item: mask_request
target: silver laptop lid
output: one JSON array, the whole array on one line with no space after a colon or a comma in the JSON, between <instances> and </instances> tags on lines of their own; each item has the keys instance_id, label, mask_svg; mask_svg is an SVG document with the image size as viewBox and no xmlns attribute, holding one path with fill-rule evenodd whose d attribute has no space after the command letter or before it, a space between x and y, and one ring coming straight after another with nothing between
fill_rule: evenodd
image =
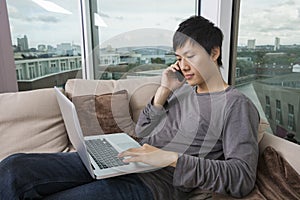
<instances>
[{"instance_id":1,"label":"silver laptop lid","mask_svg":"<svg viewBox=\"0 0 300 200\"><path fill-rule=\"evenodd\" d=\"M73 103L56 87L54 87L56 94L58 102L63 118L65 122L66 129L68 133L69 138L73 146L74 146L82 160L85 166L93 178L94 177L95 177L91 164L91 162L87 153L86 147L84 141L83 134L80 126L79 121L75 107Z\"/></svg>"}]
</instances>

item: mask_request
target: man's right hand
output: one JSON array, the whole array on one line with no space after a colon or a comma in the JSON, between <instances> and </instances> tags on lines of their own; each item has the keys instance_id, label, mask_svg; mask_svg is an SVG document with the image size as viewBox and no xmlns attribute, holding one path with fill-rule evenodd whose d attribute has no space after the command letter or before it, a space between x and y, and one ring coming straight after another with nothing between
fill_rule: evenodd
<instances>
[{"instance_id":1,"label":"man's right hand","mask_svg":"<svg viewBox=\"0 0 300 200\"><path fill-rule=\"evenodd\" d=\"M171 92L175 91L177 89L183 85L185 81L180 82L177 77L176 74L176 70L179 70L180 68L177 60L177 62L166 69L164 70L162 74L161 85L158 89L155 95L153 104L157 107L162 107L165 103Z\"/></svg>"},{"instance_id":2,"label":"man's right hand","mask_svg":"<svg viewBox=\"0 0 300 200\"><path fill-rule=\"evenodd\" d=\"M173 64L163 71L162 75L161 86L166 88L173 92L174 91L183 85L185 81L179 81L176 75L176 71L181 69L180 68L178 62L177 60L177 62Z\"/></svg>"}]
</instances>

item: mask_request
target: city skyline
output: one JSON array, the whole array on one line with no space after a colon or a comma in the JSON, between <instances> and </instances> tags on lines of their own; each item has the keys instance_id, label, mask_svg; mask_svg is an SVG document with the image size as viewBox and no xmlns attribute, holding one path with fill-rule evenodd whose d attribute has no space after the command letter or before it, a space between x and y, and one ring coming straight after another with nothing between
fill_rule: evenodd
<instances>
[{"instance_id":1,"label":"city skyline","mask_svg":"<svg viewBox=\"0 0 300 200\"><path fill-rule=\"evenodd\" d=\"M113 39L112 42L109 40L103 43L104 44L100 47L98 48L103 49L104 49L108 47L110 48L114 48L118 49L134 47L153 47L158 46L156 47L162 46L166 46L172 48L172 46L170 45L161 45L161 43L160 43L153 45L147 45L146 43L142 42L140 44L136 43L135 45L130 45L130 39L127 44L127 46L115 47L116 46L112 46L125 38L121 37L115 36L117 37ZM288 44L288 45L281 44L280 42L280 38L276 37L275 36L273 44L256 44L256 38L247 40L247 44L239 45L237 46L240 47L246 47L250 49L254 49L255 47L272 46L278 50L280 49L280 46L294 46L294 44L292 45ZM51 49L54 48L59 48L60 45L64 44L68 44L71 46L81 47L80 46L80 44L73 43L71 42L66 41L57 44L51 45L46 43L40 44L39 44L35 47L28 46L28 49L34 49L38 50L39 48L39 46L51 47ZM28 39L27 35L24 35L23 38L17 38L18 40L22 40L26 36L27 40ZM18 44L12 44L17 47L18 47ZM300 46L300 44L297 44L297 46Z\"/></svg>"},{"instance_id":2,"label":"city skyline","mask_svg":"<svg viewBox=\"0 0 300 200\"><path fill-rule=\"evenodd\" d=\"M140 5L142 2L135 0L130 1L129 5L123 5L121 0L115 0L114 5L121 5L115 8L110 1L105 1L101 2L101 6L102 10L99 14L107 26L105 27L100 27L101 31L99 33L103 43L119 38L120 40L120 34L132 34L141 30L160 30L157 32L165 32L169 31L169 35L162 39L159 37L146 41L160 45L171 44L171 37L178 24L184 19L194 14L193 9L188 8L194 6L194 1L178 1L175 5L169 0L159 7L159 1L151 1L147 7ZM36 47L40 44L47 44L51 45L66 42L81 44L80 25L80 20L78 12L78 2L73 0L67 0L63 1L55 0L50 1L70 10L71 14L54 13L45 10L30 0L17 1L15 0L7 0L12 36L12 43L16 44L17 39L26 35L29 39L29 47ZM241 12L239 20L240 24L238 43L239 46L246 46L249 39L256 39L256 45L261 45L265 44L274 45L274 38L278 37L282 45L300 44L300 23L298 23L300 18L300 0L251 0L247 1L241 1ZM154 32L144 32L144 38L151 38ZM141 7L133 13L132 4ZM153 10L159 10L153 19ZM115 42L117 45L124 46L121 41ZM143 13L139 19L137 21L136 16L141 13ZM137 42L142 44L146 40L142 40ZM171 6L162 6L166 4Z\"/></svg>"},{"instance_id":3,"label":"city skyline","mask_svg":"<svg viewBox=\"0 0 300 200\"><path fill-rule=\"evenodd\" d=\"M55 48L59 48L59 46L63 44L67 44L71 46L80 46L80 44L75 43L67 41L66 41L64 42L63 42L55 44L51 44L43 43L37 44L37 46L31 46L28 44L27 44L28 46L27 50L32 49L37 49L40 47L38 46L42 46L44 45L46 47ZM17 40L18 41L14 44L11 45L18 47L20 46L19 41L23 41L26 37L27 43L28 41L29 37L25 34L25 35L22 36L24 37L18 37Z\"/></svg>"}]
</instances>

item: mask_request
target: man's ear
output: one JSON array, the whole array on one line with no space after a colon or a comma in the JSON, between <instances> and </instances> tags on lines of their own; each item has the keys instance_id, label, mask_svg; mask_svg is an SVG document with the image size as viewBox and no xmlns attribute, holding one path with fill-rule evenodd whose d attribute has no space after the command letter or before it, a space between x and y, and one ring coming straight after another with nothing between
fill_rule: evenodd
<instances>
[{"instance_id":1,"label":"man's ear","mask_svg":"<svg viewBox=\"0 0 300 200\"><path fill-rule=\"evenodd\" d=\"M213 47L211 51L211 52L210 56L211 58L214 62L217 61L218 57L219 59L220 53L220 47Z\"/></svg>"}]
</instances>

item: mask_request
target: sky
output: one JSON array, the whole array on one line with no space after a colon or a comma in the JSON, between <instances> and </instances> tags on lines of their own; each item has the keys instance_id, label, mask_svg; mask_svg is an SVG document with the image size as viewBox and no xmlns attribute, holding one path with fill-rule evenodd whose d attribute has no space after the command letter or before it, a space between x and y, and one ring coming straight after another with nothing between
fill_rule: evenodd
<instances>
[{"instance_id":1,"label":"sky","mask_svg":"<svg viewBox=\"0 0 300 200\"><path fill-rule=\"evenodd\" d=\"M195 14L195 0L175 0L166 0L162 1L154 0L145 0L146 3L141 0L97 0L98 5L97 12L107 26L101 27L99 33L100 43L104 46L109 44L115 47L141 45L171 45L171 38L179 23L190 16ZM81 45L81 39L79 7L79 0L48 0L70 11L72 14L65 14L50 12L41 7L32 0L7 0L12 38L13 45L17 43L17 39L26 35L29 41L29 46L36 48L38 44L55 45L65 42L77 44ZM247 45L247 40L252 39L256 39L256 45L269 44L273 45L276 37L280 37L280 44L300 44L300 0L241 0L241 6L238 45Z\"/></svg>"},{"instance_id":2,"label":"sky","mask_svg":"<svg viewBox=\"0 0 300 200\"><path fill-rule=\"evenodd\" d=\"M98 13L107 25L107 27L100 27L101 31L99 32L100 42L106 44L110 42L116 43L115 39L120 38L120 34L125 34L127 38L133 38L141 34L141 40L137 41L138 45L143 41L147 44L171 45L171 36L179 22L188 17L195 14L195 0L177 0L175 5L173 0L164 0L162 5L161 1L157 0L148 1L144 2L139 0L97 0L99 8L101 4L101 9L97 8ZM79 0L50 0L58 5L72 12L71 15L49 12L39 6L31 0L7 0L8 6L9 17L11 28L13 45L17 43L17 39L26 35L29 41L29 47L35 47L39 44L48 44L55 45L62 42L66 42L80 44L81 40L80 29L79 4ZM122 40L123 45L132 44L132 39L127 41Z\"/></svg>"},{"instance_id":3,"label":"sky","mask_svg":"<svg viewBox=\"0 0 300 200\"><path fill-rule=\"evenodd\" d=\"M80 44L80 18L78 12L78 4L77 0L52 1L65 8L66 8L72 12L70 15L50 12L42 8L32 1L30 0L7 0L7 4L12 38L12 43L15 44L17 43L17 38L20 38L26 35L28 39L30 47L34 47L36 48L38 44L55 45L64 42Z\"/></svg>"},{"instance_id":4,"label":"sky","mask_svg":"<svg viewBox=\"0 0 300 200\"><path fill-rule=\"evenodd\" d=\"M256 45L269 44L274 45L275 37L280 37L280 44L300 44L300 0L241 0L240 17L239 19L240 25L238 41L239 45L246 45L248 39L256 39Z\"/></svg>"}]
</instances>

